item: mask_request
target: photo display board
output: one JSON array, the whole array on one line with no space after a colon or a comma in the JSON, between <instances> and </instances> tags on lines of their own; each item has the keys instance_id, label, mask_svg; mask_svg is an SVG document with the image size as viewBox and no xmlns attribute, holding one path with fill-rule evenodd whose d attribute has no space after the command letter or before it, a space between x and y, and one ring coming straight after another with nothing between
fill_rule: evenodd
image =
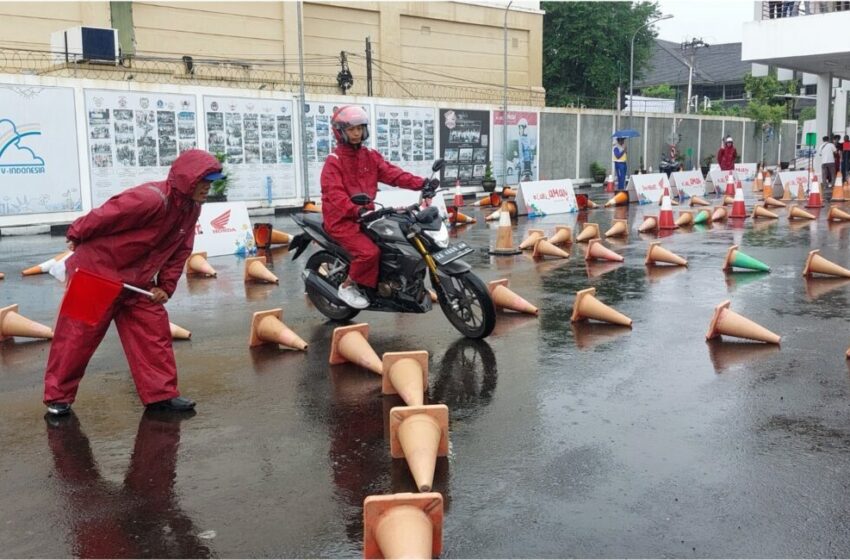
<instances>
[{"instance_id":1,"label":"photo display board","mask_svg":"<svg viewBox=\"0 0 850 560\"><path fill-rule=\"evenodd\" d=\"M461 186L480 186L484 177L486 166L489 161L490 129L490 112L485 110L440 109L440 137L441 157L446 160L446 165L439 178L446 187L454 186L459 181Z\"/></svg>"},{"instance_id":2,"label":"photo display board","mask_svg":"<svg viewBox=\"0 0 850 560\"><path fill-rule=\"evenodd\" d=\"M435 112L433 108L376 105L375 110L375 125L370 132L374 135L374 145L387 161L411 173L426 177L430 176L435 154Z\"/></svg>"},{"instance_id":3,"label":"photo display board","mask_svg":"<svg viewBox=\"0 0 850 560\"><path fill-rule=\"evenodd\" d=\"M22 215L81 210L81 188L74 101L74 93L71 88L30 86L0 85L0 215Z\"/></svg>"},{"instance_id":4,"label":"photo display board","mask_svg":"<svg viewBox=\"0 0 850 560\"><path fill-rule=\"evenodd\" d=\"M128 188L150 181L161 181L166 179L171 165L180 153L197 147L197 134L195 96L191 95L103 90L84 90L87 132L92 189L92 203L95 208L112 196Z\"/></svg>"},{"instance_id":5,"label":"photo display board","mask_svg":"<svg viewBox=\"0 0 850 560\"><path fill-rule=\"evenodd\" d=\"M530 112L508 111L507 127L507 185L513 185L527 181L538 181L538 147L539 143L538 112ZM502 137L505 126L503 117L504 111L493 111L493 175L498 185L502 185L502 168L504 143Z\"/></svg>"},{"instance_id":6,"label":"photo display board","mask_svg":"<svg viewBox=\"0 0 850 560\"><path fill-rule=\"evenodd\" d=\"M225 167L229 178L227 195L229 200L267 200L297 197L293 151L293 103L289 100L259 99L205 96L203 101L208 150L213 154L226 154Z\"/></svg>"}]
</instances>

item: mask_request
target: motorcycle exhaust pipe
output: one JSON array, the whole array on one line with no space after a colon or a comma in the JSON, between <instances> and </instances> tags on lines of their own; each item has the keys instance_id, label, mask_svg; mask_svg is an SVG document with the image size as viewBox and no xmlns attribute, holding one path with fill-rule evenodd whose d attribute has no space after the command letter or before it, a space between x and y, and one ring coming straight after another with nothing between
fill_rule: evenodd
<instances>
[{"instance_id":1,"label":"motorcycle exhaust pipe","mask_svg":"<svg viewBox=\"0 0 850 560\"><path fill-rule=\"evenodd\" d=\"M303 275L305 285L313 288L318 291L321 295L335 305L342 306L348 306L338 296L337 290L314 272L310 270L304 270Z\"/></svg>"}]
</instances>

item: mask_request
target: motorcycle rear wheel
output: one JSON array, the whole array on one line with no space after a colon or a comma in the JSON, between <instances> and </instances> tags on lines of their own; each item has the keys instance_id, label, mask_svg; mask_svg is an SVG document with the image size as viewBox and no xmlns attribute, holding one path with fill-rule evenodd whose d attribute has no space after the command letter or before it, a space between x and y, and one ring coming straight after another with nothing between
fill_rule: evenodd
<instances>
[{"instance_id":1,"label":"motorcycle rear wheel","mask_svg":"<svg viewBox=\"0 0 850 560\"><path fill-rule=\"evenodd\" d=\"M305 268L315 273L336 289L343 282L348 273L348 266L334 273L330 273L332 269L339 266L341 262L338 258L326 251L320 251L311 255L306 264ZM358 315L360 310L345 306L339 306L327 299L317 290L313 288L308 284L306 288L307 295L315 307L325 316L336 321L347 321Z\"/></svg>"},{"instance_id":2,"label":"motorcycle rear wheel","mask_svg":"<svg viewBox=\"0 0 850 560\"><path fill-rule=\"evenodd\" d=\"M471 339L483 339L490 335L495 326L496 318L495 308L486 286L476 275L470 272L466 272L457 276L442 277L439 285L436 289L440 306L449 322L463 335Z\"/></svg>"}]
</instances>

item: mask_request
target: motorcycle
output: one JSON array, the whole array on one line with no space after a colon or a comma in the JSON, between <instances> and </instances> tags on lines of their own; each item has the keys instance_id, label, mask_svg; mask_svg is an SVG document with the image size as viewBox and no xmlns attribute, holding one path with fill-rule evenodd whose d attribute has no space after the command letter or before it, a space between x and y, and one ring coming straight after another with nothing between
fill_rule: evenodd
<instances>
[{"instance_id":1,"label":"motorcycle","mask_svg":"<svg viewBox=\"0 0 850 560\"><path fill-rule=\"evenodd\" d=\"M426 274L437 296L437 300L448 321L463 335L472 339L483 339L491 333L496 321L495 308L486 286L461 258L473 252L473 248L463 241L450 246L448 231L436 206L420 207L423 199L431 198L442 189L426 189L420 195L420 203L403 208L380 207L361 216L361 227L381 250L379 277L377 288L363 288L370 303L367 310L409 313L425 313L432 309L431 295L425 284ZM303 275L307 295L315 307L325 316L336 321L347 321L355 317L360 310L349 307L337 295L339 285L347 278L351 256L324 231L321 214L294 215L294 221L303 231L290 241L290 250L294 251L293 260L297 259L313 241L322 248L307 259ZM374 202L367 194L352 195L351 200L355 205L364 206ZM445 166L444 160L437 160L432 167L432 177Z\"/></svg>"}]
</instances>

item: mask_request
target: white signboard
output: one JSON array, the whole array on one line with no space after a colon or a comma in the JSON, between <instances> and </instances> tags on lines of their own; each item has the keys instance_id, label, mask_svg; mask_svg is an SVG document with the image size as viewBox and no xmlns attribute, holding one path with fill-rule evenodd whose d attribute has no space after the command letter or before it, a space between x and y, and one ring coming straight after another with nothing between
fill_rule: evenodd
<instances>
[{"instance_id":1,"label":"white signboard","mask_svg":"<svg viewBox=\"0 0 850 560\"><path fill-rule=\"evenodd\" d=\"M84 90L93 205L98 206L112 196L125 189L145 182L165 180L171 165L178 155L184 151L197 147L197 134L195 100L194 95L98 90Z\"/></svg>"},{"instance_id":2,"label":"white signboard","mask_svg":"<svg viewBox=\"0 0 850 560\"><path fill-rule=\"evenodd\" d=\"M727 179L729 175L729 171L723 171L718 167L716 168L712 168L706 178L706 193L717 193L721 194L725 191Z\"/></svg>"},{"instance_id":3,"label":"white signboard","mask_svg":"<svg viewBox=\"0 0 850 560\"><path fill-rule=\"evenodd\" d=\"M435 157L435 108L376 105L375 110L376 115L375 124L370 131L374 136L374 148L381 153L387 161L411 173L422 176L429 176Z\"/></svg>"},{"instance_id":4,"label":"white signboard","mask_svg":"<svg viewBox=\"0 0 850 560\"><path fill-rule=\"evenodd\" d=\"M206 251L209 256L232 255L230 254L247 255L257 253L251 224L246 207L244 202L222 202L220 203L206 203L202 205L202 210L196 228L196 234L194 242L194 252Z\"/></svg>"},{"instance_id":5,"label":"white signboard","mask_svg":"<svg viewBox=\"0 0 850 560\"><path fill-rule=\"evenodd\" d=\"M492 130L493 146L493 173L498 185L502 185L502 172L504 144L503 139L503 131L507 129L507 148L508 158L506 170L508 186L527 181L536 181L538 177L539 117L537 112L508 111L507 125L505 128L504 111L494 110L493 115L493 126Z\"/></svg>"},{"instance_id":6,"label":"white signboard","mask_svg":"<svg viewBox=\"0 0 850 560\"><path fill-rule=\"evenodd\" d=\"M742 186L748 193L752 188L756 177L758 164L756 163L736 163L734 169L734 173L737 180L741 181Z\"/></svg>"},{"instance_id":7,"label":"white signboard","mask_svg":"<svg viewBox=\"0 0 850 560\"><path fill-rule=\"evenodd\" d=\"M0 85L0 215L20 215L81 210L81 191L73 90L69 88Z\"/></svg>"},{"instance_id":8,"label":"white signboard","mask_svg":"<svg viewBox=\"0 0 850 560\"><path fill-rule=\"evenodd\" d=\"M226 154L226 166L229 179L228 200L265 200L269 202L273 199L297 197L293 156L293 104L288 100L259 99L205 96L203 100L208 151L217 154Z\"/></svg>"},{"instance_id":9,"label":"white signboard","mask_svg":"<svg viewBox=\"0 0 850 560\"><path fill-rule=\"evenodd\" d=\"M785 189L790 189L791 197L796 197L802 188L804 192L807 190L808 182L808 176L807 171L803 170L797 171L782 171L777 174L778 179L774 181L772 185L774 197L779 197L784 196Z\"/></svg>"},{"instance_id":10,"label":"white signboard","mask_svg":"<svg viewBox=\"0 0 850 560\"><path fill-rule=\"evenodd\" d=\"M516 196L518 215L541 216L574 212L579 211L573 186L570 179L563 179L559 180L537 181L522 182Z\"/></svg>"},{"instance_id":11,"label":"white signboard","mask_svg":"<svg viewBox=\"0 0 850 560\"><path fill-rule=\"evenodd\" d=\"M665 173L656 173L652 174L643 174L631 175L629 180L628 187L630 201L635 201L642 204L658 203L663 195L665 187L670 189L670 183Z\"/></svg>"},{"instance_id":12,"label":"white signboard","mask_svg":"<svg viewBox=\"0 0 850 560\"><path fill-rule=\"evenodd\" d=\"M405 207L419 203L419 191L392 187L382 186L381 190L379 190L375 198L375 202L387 207ZM441 217L447 217L448 213L444 198L441 193L432 200L431 204L439 208Z\"/></svg>"},{"instance_id":13,"label":"white signboard","mask_svg":"<svg viewBox=\"0 0 850 560\"><path fill-rule=\"evenodd\" d=\"M670 177L671 194L683 198L689 198L693 196L703 196L705 193L705 181L699 170L691 170L693 171L673 172Z\"/></svg>"}]
</instances>

